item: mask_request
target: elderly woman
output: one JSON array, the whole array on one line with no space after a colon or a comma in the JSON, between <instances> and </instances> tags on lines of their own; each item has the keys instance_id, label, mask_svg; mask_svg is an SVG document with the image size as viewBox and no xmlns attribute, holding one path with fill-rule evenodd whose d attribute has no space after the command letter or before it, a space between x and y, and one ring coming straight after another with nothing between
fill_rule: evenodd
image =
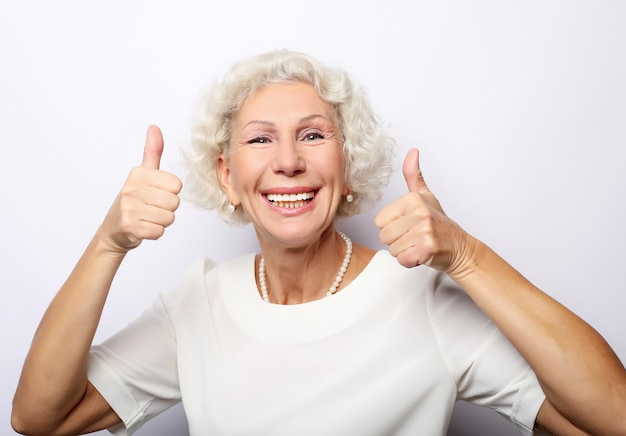
<instances>
[{"instance_id":1,"label":"elderly woman","mask_svg":"<svg viewBox=\"0 0 626 436\"><path fill-rule=\"evenodd\" d=\"M194 129L192 148L185 155L190 164L189 187L198 203L218 210L227 222L253 224L261 252L217 265L205 259L192 266L178 289L160 296L154 306L128 327L97 347L91 344L113 278L126 253L146 239L158 239L173 221L182 184L174 175L158 170L163 143L159 128L149 127L142 165L133 170L90 245L46 312L34 339L15 395L12 422L17 431L29 434L78 434L108 428L117 435L131 434L152 417L182 400L192 435L444 435L457 398L496 409L527 435L537 426L558 434L626 434L626 371L611 349L593 329L530 283L490 249L447 217L423 180L416 149L409 152L402 167L409 192L382 209L376 218L381 240L390 250L375 251L355 243L335 229L336 218L356 214L363 204L377 200L389 176L393 144L379 124L361 90L340 70L330 69L303 54L280 50L237 63L224 81L213 87Z\"/></svg>"}]
</instances>

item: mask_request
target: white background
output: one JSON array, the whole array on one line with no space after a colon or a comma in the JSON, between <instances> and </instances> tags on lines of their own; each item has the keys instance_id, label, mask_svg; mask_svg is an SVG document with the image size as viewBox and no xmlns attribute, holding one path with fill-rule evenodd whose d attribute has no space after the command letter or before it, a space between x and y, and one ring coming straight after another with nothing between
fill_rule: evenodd
<instances>
[{"instance_id":1,"label":"white background","mask_svg":"<svg viewBox=\"0 0 626 436\"><path fill-rule=\"evenodd\" d=\"M416 145L422 150L422 167L428 183L450 215L473 234L489 244L540 287L579 314L605 335L622 360L626 360L624 250L626 246L626 177L623 172L626 149L626 3L605 1L327 1L303 2L285 1L59 1L3 2L0 8L0 251L2 370L0 374L0 435L13 434L9 424L10 404L24 356L42 313L90 239L132 166L140 163L146 126L154 122L162 127L166 141L163 169L178 172L179 149L187 144L191 111L198 92L239 58L270 49L289 48L307 52L332 65L344 67L365 84L378 114L387 121L399 145L398 166L407 149ZM128 257L115 282L96 340L101 340L128 323L160 293L176 285L185 267L200 255L223 260L257 249L250 227L230 229L216 215L184 204L177 215L177 221L161 241L145 243ZM459 406L449 434L453 435L517 434L495 413ZM180 406L151 422L139 435L186 435ZM380 248L372 221L375 210L340 224L356 241ZM384 199L386 203L406 191L400 172L396 173Z\"/></svg>"}]
</instances>

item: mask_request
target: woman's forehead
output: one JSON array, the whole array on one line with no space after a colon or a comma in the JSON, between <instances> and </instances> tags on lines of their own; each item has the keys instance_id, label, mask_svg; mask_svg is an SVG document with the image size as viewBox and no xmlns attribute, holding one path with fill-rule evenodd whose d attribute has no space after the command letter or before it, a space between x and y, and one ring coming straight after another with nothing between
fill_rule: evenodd
<instances>
[{"instance_id":1,"label":"woman's forehead","mask_svg":"<svg viewBox=\"0 0 626 436\"><path fill-rule=\"evenodd\" d=\"M298 82L294 83L272 84L258 89L244 100L234 117L242 122L246 120L257 119L263 121L271 121L276 117L304 117L316 114L321 115L329 119L334 119L334 112L331 104L322 98L313 86L307 83Z\"/></svg>"}]
</instances>

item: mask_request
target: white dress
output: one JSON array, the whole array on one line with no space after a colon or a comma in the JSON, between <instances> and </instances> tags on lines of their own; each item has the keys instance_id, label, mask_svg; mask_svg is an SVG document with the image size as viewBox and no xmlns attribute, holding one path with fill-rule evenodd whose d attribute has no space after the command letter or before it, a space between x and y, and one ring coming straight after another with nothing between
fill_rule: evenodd
<instances>
[{"instance_id":1,"label":"white dress","mask_svg":"<svg viewBox=\"0 0 626 436\"><path fill-rule=\"evenodd\" d=\"M150 418L182 400L191 435L306 435L374 435L445 435L455 400L461 399L493 408L508 418L525 434L531 434L536 415L545 397L532 370L499 331L450 279L426 267L404 269L388 252L381 249L353 282L331 297L304 304L283 306L265 303L257 292L253 254L218 265L204 259L191 266L180 288L160 296L153 307L120 332L92 350L88 363L88 377L125 423L109 430L118 435L131 434Z\"/></svg>"}]
</instances>

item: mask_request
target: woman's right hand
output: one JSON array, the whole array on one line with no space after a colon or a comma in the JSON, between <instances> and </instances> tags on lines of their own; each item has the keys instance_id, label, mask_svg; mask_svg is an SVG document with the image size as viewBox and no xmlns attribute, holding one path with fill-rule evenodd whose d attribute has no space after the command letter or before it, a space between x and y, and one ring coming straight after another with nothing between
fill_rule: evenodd
<instances>
[{"instance_id":1,"label":"woman's right hand","mask_svg":"<svg viewBox=\"0 0 626 436\"><path fill-rule=\"evenodd\" d=\"M159 169L161 156L164 146L163 136L160 129L153 125L148 127L143 157L141 165L132 169L127 179L105 218L99 230L99 235L102 241L109 250L116 253L125 253L139 245L144 239L155 240L162 236L166 228L174 222L174 211L178 208L180 201L178 195L182 188L182 183L179 178L172 174Z\"/></svg>"}]
</instances>

